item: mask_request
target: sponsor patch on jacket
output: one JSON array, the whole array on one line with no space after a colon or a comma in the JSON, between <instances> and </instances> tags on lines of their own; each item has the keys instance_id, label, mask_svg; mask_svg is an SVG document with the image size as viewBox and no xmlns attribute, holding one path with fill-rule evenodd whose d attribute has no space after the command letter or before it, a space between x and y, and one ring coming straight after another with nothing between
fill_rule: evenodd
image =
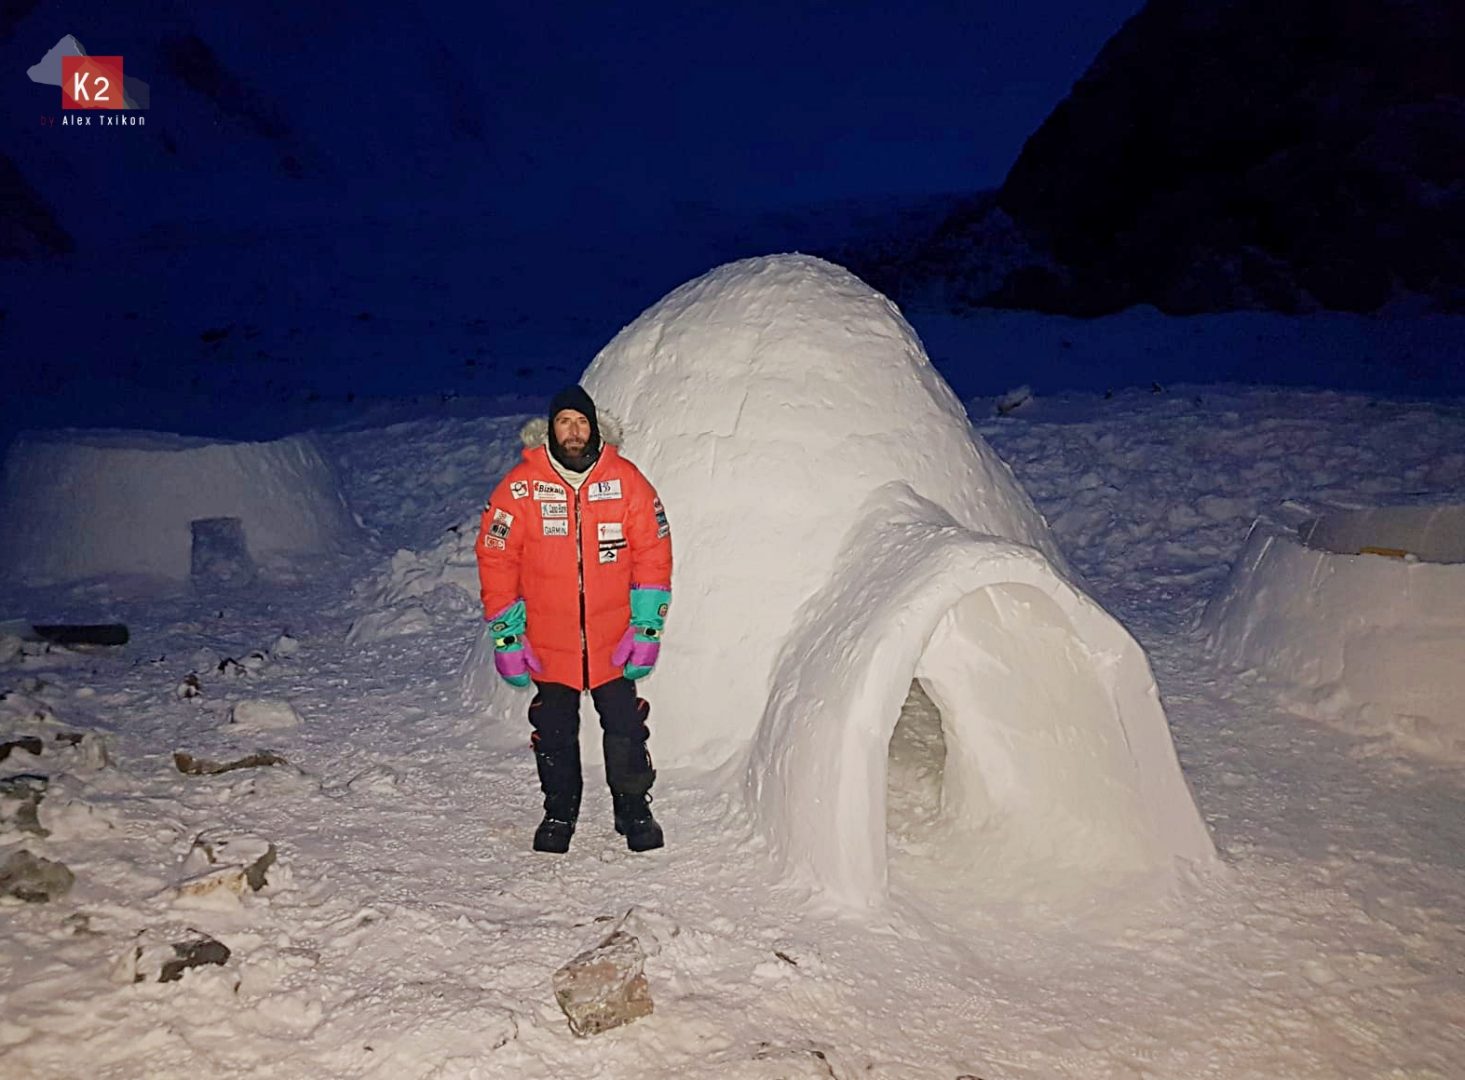
<instances>
[{"instance_id":1,"label":"sponsor patch on jacket","mask_svg":"<svg viewBox=\"0 0 1465 1080\"><path fill-rule=\"evenodd\" d=\"M569 533L568 520L548 519L542 521L543 535L547 537L551 536L568 537Z\"/></svg>"},{"instance_id":2,"label":"sponsor patch on jacket","mask_svg":"<svg viewBox=\"0 0 1465 1080\"><path fill-rule=\"evenodd\" d=\"M653 508L658 527L657 536L658 539L665 539L669 534L669 523L661 501L659 497L654 499L653 504Z\"/></svg>"},{"instance_id":3,"label":"sponsor patch on jacket","mask_svg":"<svg viewBox=\"0 0 1465 1080\"><path fill-rule=\"evenodd\" d=\"M568 519L568 502L551 502L547 501L540 503L542 519L553 519L557 518Z\"/></svg>"},{"instance_id":4,"label":"sponsor patch on jacket","mask_svg":"<svg viewBox=\"0 0 1465 1080\"><path fill-rule=\"evenodd\" d=\"M493 508L492 519L493 523L500 523L506 526L511 526L514 520L513 515L499 508Z\"/></svg>"},{"instance_id":5,"label":"sponsor patch on jacket","mask_svg":"<svg viewBox=\"0 0 1465 1080\"><path fill-rule=\"evenodd\" d=\"M483 544L485 548L490 548L502 550L506 549L505 541L498 537L485 534L483 538Z\"/></svg>"},{"instance_id":6,"label":"sponsor patch on jacket","mask_svg":"<svg viewBox=\"0 0 1465 1080\"><path fill-rule=\"evenodd\" d=\"M489 528L489 535L502 539L506 539L509 534L509 526L501 522L493 522Z\"/></svg>"},{"instance_id":7,"label":"sponsor patch on jacket","mask_svg":"<svg viewBox=\"0 0 1465 1080\"><path fill-rule=\"evenodd\" d=\"M617 500L622 499L621 479L613 479L593 482L587 485L587 500L592 501Z\"/></svg>"},{"instance_id":8,"label":"sponsor patch on jacket","mask_svg":"<svg viewBox=\"0 0 1465 1080\"><path fill-rule=\"evenodd\" d=\"M597 524L597 537L599 556L599 562L603 564L617 562L617 552L627 547L627 542L624 536L624 527L622 522L603 522Z\"/></svg>"},{"instance_id":9,"label":"sponsor patch on jacket","mask_svg":"<svg viewBox=\"0 0 1465 1080\"><path fill-rule=\"evenodd\" d=\"M562 485L536 480L533 484L533 496L535 500L567 500L566 490Z\"/></svg>"},{"instance_id":10,"label":"sponsor patch on jacket","mask_svg":"<svg viewBox=\"0 0 1465 1080\"><path fill-rule=\"evenodd\" d=\"M512 481L510 484L510 494L515 499L522 499L528 496L529 492L529 488L527 482L521 481Z\"/></svg>"}]
</instances>

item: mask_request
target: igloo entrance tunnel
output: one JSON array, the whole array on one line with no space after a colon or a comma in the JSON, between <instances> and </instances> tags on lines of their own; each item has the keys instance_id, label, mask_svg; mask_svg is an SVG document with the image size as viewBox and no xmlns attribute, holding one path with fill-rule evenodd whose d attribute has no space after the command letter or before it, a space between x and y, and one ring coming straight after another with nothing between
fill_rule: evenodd
<instances>
[{"instance_id":1,"label":"igloo entrance tunnel","mask_svg":"<svg viewBox=\"0 0 1465 1080\"><path fill-rule=\"evenodd\" d=\"M1178 860L1209 861L1214 853L1181 773L1146 658L1131 636L1077 587L1042 518L1005 466L972 430L960 403L930 363L914 332L890 302L840 267L806 256L776 256L732 263L678 288L627 327L597 355L581 380L600 406L623 420L623 449L655 482L672 522L676 566L662 667L643 686L652 704L652 750L660 767L725 767L738 777L754 820L790 873L847 905L875 904L886 894L885 785L889 742L913 679L921 679L940 709L947 749L943 802L1001 866L1030 880L1106 879L1120 871L1172 872ZM465 667L467 692L522 731L525 696L498 684L482 641Z\"/></svg>"}]
</instances>

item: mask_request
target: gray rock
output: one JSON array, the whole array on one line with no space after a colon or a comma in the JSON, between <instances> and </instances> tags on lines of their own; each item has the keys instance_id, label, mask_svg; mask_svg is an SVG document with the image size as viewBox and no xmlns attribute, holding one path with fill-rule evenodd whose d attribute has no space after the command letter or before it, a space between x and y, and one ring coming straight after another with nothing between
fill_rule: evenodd
<instances>
[{"instance_id":1,"label":"gray rock","mask_svg":"<svg viewBox=\"0 0 1465 1080\"><path fill-rule=\"evenodd\" d=\"M240 769L264 767L289 764L287 758L264 749L229 762L222 762L195 756L184 751L175 751L173 755L174 764L178 771L187 775L215 775Z\"/></svg>"},{"instance_id":2,"label":"gray rock","mask_svg":"<svg viewBox=\"0 0 1465 1080\"><path fill-rule=\"evenodd\" d=\"M268 882L266 875L277 859L276 847L271 843L254 835L232 833L222 830L208 830L198 835L183 863L182 879L176 889L176 895L197 897L226 890L238 896L261 890Z\"/></svg>"},{"instance_id":3,"label":"gray rock","mask_svg":"<svg viewBox=\"0 0 1465 1080\"><path fill-rule=\"evenodd\" d=\"M176 956L162 965L158 979L160 983L180 980L185 969L209 964L224 966L231 954L227 946L214 939L205 936L199 939L172 945Z\"/></svg>"},{"instance_id":4,"label":"gray rock","mask_svg":"<svg viewBox=\"0 0 1465 1080\"><path fill-rule=\"evenodd\" d=\"M553 983L556 1001L567 1016L571 1032L580 1037L595 1035L652 1014L653 1004L643 970L645 955L637 938L618 929L595 946L577 956L554 974Z\"/></svg>"},{"instance_id":5,"label":"gray rock","mask_svg":"<svg viewBox=\"0 0 1465 1080\"><path fill-rule=\"evenodd\" d=\"M22 736L16 739L0 742L0 761L4 761L16 750L22 750L29 754L39 756L43 751L44 742L41 738L34 736Z\"/></svg>"},{"instance_id":6,"label":"gray rock","mask_svg":"<svg viewBox=\"0 0 1465 1080\"><path fill-rule=\"evenodd\" d=\"M49 778L38 774L17 774L0 779L0 821L21 831L40 836L46 836L50 833L38 822L38 807L49 786Z\"/></svg>"},{"instance_id":7,"label":"gray rock","mask_svg":"<svg viewBox=\"0 0 1465 1080\"><path fill-rule=\"evenodd\" d=\"M30 903L47 902L67 893L74 883L74 875L63 863L33 856L28 850L22 849L12 853L0 868L0 896L8 896Z\"/></svg>"},{"instance_id":8,"label":"gray rock","mask_svg":"<svg viewBox=\"0 0 1465 1080\"><path fill-rule=\"evenodd\" d=\"M225 965L231 956L231 950L221 942L197 930L189 930L192 936L183 940L170 941L158 931L148 931L139 936L138 943L119 962L113 975L120 983L138 983L146 981L167 982L180 981L187 969L209 965Z\"/></svg>"}]
</instances>

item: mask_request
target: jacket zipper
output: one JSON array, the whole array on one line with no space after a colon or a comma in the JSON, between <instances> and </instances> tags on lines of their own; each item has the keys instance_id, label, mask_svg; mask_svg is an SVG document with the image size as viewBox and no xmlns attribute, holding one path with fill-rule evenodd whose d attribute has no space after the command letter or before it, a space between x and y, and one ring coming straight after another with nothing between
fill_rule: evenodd
<instances>
[{"instance_id":1,"label":"jacket zipper","mask_svg":"<svg viewBox=\"0 0 1465 1080\"><path fill-rule=\"evenodd\" d=\"M582 525L580 491L577 487L575 494L576 543L577 555L577 577L578 581L583 690L590 690L590 680L586 615L586 606Z\"/></svg>"}]
</instances>

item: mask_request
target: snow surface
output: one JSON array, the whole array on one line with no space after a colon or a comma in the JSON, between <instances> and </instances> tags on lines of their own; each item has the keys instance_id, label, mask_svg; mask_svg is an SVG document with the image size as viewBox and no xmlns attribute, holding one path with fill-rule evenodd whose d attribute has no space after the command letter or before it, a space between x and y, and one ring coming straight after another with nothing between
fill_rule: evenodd
<instances>
[{"instance_id":1,"label":"snow surface","mask_svg":"<svg viewBox=\"0 0 1465 1080\"><path fill-rule=\"evenodd\" d=\"M164 433L120 431L63 431L21 437L8 449L0 492L0 555L20 578L53 582L122 574L186 581L193 566L193 521L221 518L239 518L249 559L261 561L302 554L334 555L355 541L358 532L341 495L334 473L311 436L294 436L269 442L218 442Z\"/></svg>"},{"instance_id":2,"label":"snow surface","mask_svg":"<svg viewBox=\"0 0 1465 1080\"><path fill-rule=\"evenodd\" d=\"M1426 495L1465 500L1465 403L1389 402L1348 394L1189 386L1151 394L1036 399L1011 416L979 421L979 432L1014 469L1095 597L1124 621L1150 654L1184 767L1228 872L1143 905L1070 905L981 897L982 874L941 828L942 728L931 702L914 690L891 740L888 813L891 903L857 917L825 917L779 874L744 813L691 772L665 769L656 788L669 848L632 856L611 830L609 799L591 776L581 828L567 857L539 857L527 849L539 802L526 745L501 751L497 734L457 701L457 668L480 617L455 586L421 587L422 631L348 645L347 627L375 606L396 549L425 554L476 513L486 486L517 453L519 418L434 420L320 436L320 446L375 539L305 578L261 583L223 603L182 593L145 597L97 583L36 589L8 572L0 585L5 607L40 621L125 619L134 635L124 650L23 654L0 669L5 734L97 732L112 763L81 746L13 753L0 769L52 776L42 815L51 836L0 834L0 853L25 846L76 871L74 889L54 904L0 906L0 1075L23 1077L564 1077L983 1077L987 1080L1450 1078L1465 1055L1465 785L1458 768L1294 715L1263 681L1218 670L1192 627L1261 513L1290 499L1337 504ZM591 1041L573 1038L552 1001L551 973L635 905L655 1014ZM220 829L274 843L280 856L262 892L181 901L174 892L198 834ZM121 982L139 945L183 937L193 927L232 949L227 965L190 970L175 984ZM174 748L218 759L265 747L290 757L293 766L184 777L171 764ZM233 702L289 700L303 723L241 740L226 722ZM174 690L195 669L205 693L184 701ZM262 655L230 678L219 661ZM287 627L299 649L269 649Z\"/></svg>"}]
</instances>

